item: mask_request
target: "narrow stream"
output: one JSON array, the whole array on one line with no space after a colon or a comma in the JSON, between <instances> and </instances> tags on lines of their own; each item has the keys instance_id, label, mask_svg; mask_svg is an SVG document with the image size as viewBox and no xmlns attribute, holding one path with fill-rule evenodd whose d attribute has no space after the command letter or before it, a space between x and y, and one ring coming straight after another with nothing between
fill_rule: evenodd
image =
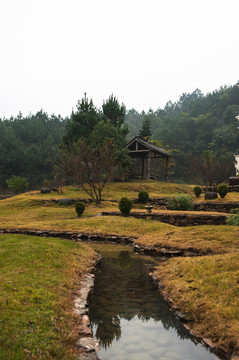
<instances>
[{"instance_id":1,"label":"narrow stream","mask_svg":"<svg viewBox=\"0 0 239 360\"><path fill-rule=\"evenodd\" d=\"M152 259L134 253L131 247L115 245L95 245L94 249L100 252L102 259L99 270L96 275L94 292L90 300L90 317L94 335L100 342L101 348L98 354L102 360L214 360L220 358L198 343L185 329L181 323L170 310L157 288L150 278L148 274L156 264Z\"/></svg>"}]
</instances>

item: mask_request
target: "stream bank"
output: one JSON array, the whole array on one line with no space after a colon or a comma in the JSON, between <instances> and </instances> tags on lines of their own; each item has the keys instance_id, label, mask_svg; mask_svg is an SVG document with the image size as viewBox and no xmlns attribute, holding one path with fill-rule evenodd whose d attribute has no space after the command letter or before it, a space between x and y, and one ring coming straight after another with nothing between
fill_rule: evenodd
<instances>
[{"instance_id":1,"label":"stream bank","mask_svg":"<svg viewBox=\"0 0 239 360\"><path fill-rule=\"evenodd\" d=\"M56 231L58 232L52 231L44 231L21 229L2 229L0 232L3 233L15 233L38 236L64 237L74 241L91 241L93 242L98 240L103 241L118 243L126 244L128 243L132 246L136 240L136 238L129 237L125 236L112 235L92 234L85 234L73 232L68 232L64 231L62 232ZM215 345L211 343L207 339L209 347L210 345L215 352L217 349ZM169 257L176 256L172 252ZM146 249L145 253L149 252L149 249ZM163 294L167 299L167 294ZM175 248L170 250L175 251ZM182 255L176 254L180 257ZM160 256L158 252L157 256ZM236 359L236 355L233 357ZM194 256L197 254L192 254ZM141 251L144 248L142 247Z\"/></svg>"}]
</instances>

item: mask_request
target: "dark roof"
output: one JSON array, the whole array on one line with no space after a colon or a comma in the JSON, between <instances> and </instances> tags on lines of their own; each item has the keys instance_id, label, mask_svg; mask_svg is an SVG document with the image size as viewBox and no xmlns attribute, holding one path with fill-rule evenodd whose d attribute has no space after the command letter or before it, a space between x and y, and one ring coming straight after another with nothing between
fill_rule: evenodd
<instances>
[{"instance_id":1,"label":"dark roof","mask_svg":"<svg viewBox=\"0 0 239 360\"><path fill-rule=\"evenodd\" d=\"M171 157L171 154L163 149L164 148L159 147L148 142L137 136L131 140L126 146L129 150L129 152L137 152L137 150L132 150L130 149L136 142L141 145L141 151L140 149L138 150L139 154L142 150L142 146L146 151L157 153L155 154L159 154L164 157Z\"/></svg>"}]
</instances>

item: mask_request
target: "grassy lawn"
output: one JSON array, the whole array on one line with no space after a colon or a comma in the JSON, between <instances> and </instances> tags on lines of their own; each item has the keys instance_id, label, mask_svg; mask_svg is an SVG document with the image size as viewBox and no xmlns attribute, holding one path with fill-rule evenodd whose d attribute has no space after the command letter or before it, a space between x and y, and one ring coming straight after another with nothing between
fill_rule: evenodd
<instances>
[{"instance_id":1,"label":"grassy lawn","mask_svg":"<svg viewBox=\"0 0 239 360\"><path fill-rule=\"evenodd\" d=\"M78 218L73 206L63 206L47 200L59 198L89 198L81 190L71 187L64 189L64 194L41 194L35 191L0 201L0 228L22 228L38 230L63 230L93 233L118 234L137 237L137 243L144 245L150 245L174 249L195 249L212 255L192 258L173 258L159 267L158 275L176 304L195 321L191 325L198 333L209 337L229 350L233 347L239 349L239 321L238 317L239 309L238 297L239 293L239 226L200 226L180 228L156 221L110 216L96 216L103 211L118 211L118 204L106 201L97 206L93 204L87 205L82 217ZM5 247L0 253L6 263L1 269L1 276L5 276L5 270L10 271L1 282L8 294L2 296L2 288L0 295L4 305L10 311L9 304L15 302L15 298L20 297L19 304L14 308L22 310L32 296L22 295L21 279L29 273L27 265L38 274L41 270L41 279L35 274L25 278L25 286L34 292L34 287L31 283L31 278L40 282L44 289L38 294L34 297L43 299L40 304L31 299L33 307L26 305L27 309L37 316L34 321L31 312L21 320L14 320L10 312L6 312L6 319L0 327L13 323L3 332L5 337L0 343L7 343L3 351L10 351L10 339L14 338L15 350L22 348L37 354L35 358L40 359L40 351L45 351L48 357L64 359L64 344L68 344L67 351L74 355L70 341L74 336L75 320L69 312L71 308L70 296L77 282L79 267L87 265L87 260L93 256L89 249L83 251L81 247L68 241L44 239L29 240L25 237L4 236L0 237ZM144 182L116 183L111 185L110 192L104 194L104 199L118 199L124 196L135 198L140 190L148 190L150 197L165 197L185 193L193 196L193 186L161 183L150 181ZM66 317L59 315L53 316L54 321L43 312L39 315L34 309L47 304L46 314L52 311L51 307L59 301L59 292L66 294L60 297L60 306L56 305L57 311L64 311ZM50 254L58 246L62 248L59 252L59 259L50 262L54 269L54 276L50 276L49 263L44 256L45 251ZM22 259L19 253L30 253L29 257L42 254L42 260L25 261L25 265L13 265ZM37 320L48 323L51 331L46 341L44 330L38 331ZM231 193L222 201L239 201L239 193ZM31 337L31 331L37 332L37 336ZM48 287L49 277L54 283ZM38 246L39 250L33 251L33 246ZM27 343L20 343L25 336ZM43 278L43 270L49 275ZM87 259L80 254L89 254ZM135 206L136 210L140 212L140 206ZM72 267L67 267L72 263L77 265ZM71 320L64 323L67 316ZM16 329L15 334L8 329ZM41 290L38 284L36 292ZM52 345L56 338L57 345ZM200 202L205 199L201 195ZM7 250L8 245L13 251ZM48 247L43 251L43 245ZM23 249L28 245L28 251ZM2 251L8 254L3 256ZM14 246L18 249L14 252ZM80 257L80 261L74 261ZM47 358L45 354L42 359Z\"/></svg>"},{"instance_id":2,"label":"grassy lawn","mask_svg":"<svg viewBox=\"0 0 239 360\"><path fill-rule=\"evenodd\" d=\"M78 319L72 312L72 294L79 289L79 278L86 270L94 256L93 250L85 246L65 240L48 238L30 237L19 235L0 235L0 321L1 325L0 336L0 360L37 359L76 359L74 346L77 336L76 330Z\"/></svg>"},{"instance_id":3,"label":"grassy lawn","mask_svg":"<svg viewBox=\"0 0 239 360\"><path fill-rule=\"evenodd\" d=\"M239 250L227 254L192 258L177 258L171 259L158 267L158 274L161 284L165 286L165 290L172 298L175 304L187 314L193 321L193 327L194 331L204 337L210 338L216 343L223 347L228 351L239 350Z\"/></svg>"}]
</instances>

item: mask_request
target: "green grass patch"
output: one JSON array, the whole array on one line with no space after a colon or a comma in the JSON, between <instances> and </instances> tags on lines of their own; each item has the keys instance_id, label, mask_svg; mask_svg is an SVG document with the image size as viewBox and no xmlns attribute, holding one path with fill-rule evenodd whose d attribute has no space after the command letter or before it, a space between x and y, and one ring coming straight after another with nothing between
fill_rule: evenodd
<instances>
[{"instance_id":1,"label":"green grass patch","mask_svg":"<svg viewBox=\"0 0 239 360\"><path fill-rule=\"evenodd\" d=\"M90 248L70 241L59 239L32 237L20 235L0 235L0 321L1 325L0 338L0 359L76 359L74 345L77 334L75 330L78 320L73 314L72 296L74 291L78 290L79 278L86 270L94 254Z\"/></svg>"},{"instance_id":2,"label":"green grass patch","mask_svg":"<svg viewBox=\"0 0 239 360\"><path fill-rule=\"evenodd\" d=\"M215 342L224 347L229 351L239 348L239 281L239 250L229 254L192 258L175 258L158 266L158 274L161 284L165 286L165 291L171 295L174 301L193 321L193 329L202 336L209 337Z\"/></svg>"}]
</instances>

